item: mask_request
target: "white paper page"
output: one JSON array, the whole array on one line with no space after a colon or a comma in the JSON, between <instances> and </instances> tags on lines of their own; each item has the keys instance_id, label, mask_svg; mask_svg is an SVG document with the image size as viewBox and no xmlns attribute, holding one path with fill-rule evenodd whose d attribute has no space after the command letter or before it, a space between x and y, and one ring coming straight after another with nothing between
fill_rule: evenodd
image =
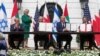
<instances>
[{"instance_id":1,"label":"white paper page","mask_svg":"<svg viewBox=\"0 0 100 56\"><path fill-rule=\"evenodd\" d=\"M77 24L71 24L71 31L77 31Z\"/></svg>"},{"instance_id":2,"label":"white paper page","mask_svg":"<svg viewBox=\"0 0 100 56\"><path fill-rule=\"evenodd\" d=\"M48 32L52 32L52 27L53 27L52 23L46 23L46 31Z\"/></svg>"},{"instance_id":3,"label":"white paper page","mask_svg":"<svg viewBox=\"0 0 100 56\"><path fill-rule=\"evenodd\" d=\"M46 29L45 30L46 24L44 23L39 23L39 31L45 31Z\"/></svg>"},{"instance_id":4,"label":"white paper page","mask_svg":"<svg viewBox=\"0 0 100 56\"><path fill-rule=\"evenodd\" d=\"M81 24L80 27L80 31L85 31L85 24Z\"/></svg>"},{"instance_id":5,"label":"white paper page","mask_svg":"<svg viewBox=\"0 0 100 56\"><path fill-rule=\"evenodd\" d=\"M91 24L87 24L87 31L92 31Z\"/></svg>"},{"instance_id":6,"label":"white paper page","mask_svg":"<svg viewBox=\"0 0 100 56\"><path fill-rule=\"evenodd\" d=\"M69 31L71 31L71 25L67 23L66 24L66 29Z\"/></svg>"},{"instance_id":7,"label":"white paper page","mask_svg":"<svg viewBox=\"0 0 100 56\"><path fill-rule=\"evenodd\" d=\"M92 31L91 24L87 24L86 31ZM80 31L85 31L85 24L81 24L80 27Z\"/></svg>"}]
</instances>

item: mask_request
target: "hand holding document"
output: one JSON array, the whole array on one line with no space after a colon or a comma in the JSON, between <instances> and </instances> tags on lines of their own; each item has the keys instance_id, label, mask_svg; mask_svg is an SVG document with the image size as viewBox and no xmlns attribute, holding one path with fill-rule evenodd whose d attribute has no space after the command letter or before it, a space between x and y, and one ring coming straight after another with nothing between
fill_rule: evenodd
<instances>
[{"instance_id":1,"label":"hand holding document","mask_svg":"<svg viewBox=\"0 0 100 56\"><path fill-rule=\"evenodd\" d=\"M39 31L51 32L52 32L52 23L39 23Z\"/></svg>"},{"instance_id":2,"label":"hand holding document","mask_svg":"<svg viewBox=\"0 0 100 56\"><path fill-rule=\"evenodd\" d=\"M71 25L67 23L66 24L66 29L65 30L67 31L71 31Z\"/></svg>"},{"instance_id":3,"label":"hand holding document","mask_svg":"<svg viewBox=\"0 0 100 56\"><path fill-rule=\"evenodd\" d=\"M39 23L39 31L45 31L45 23Z\"/></svg>"},{"instance_id":4,"label":"hand holding document","mask_svg":"<svg viewBox=\"0 0 100 56\"><path fill-rule=\"evenodd\" d=\"M66 31L70 31L66 29L68 28L64 28L63 31L65 32Z\"/></svg>"},{"instance_id":5,"label":"hand holding document","mask_svg":"<svg viewBox=\"0 0 100 56\"><path fill-rule=\"evenodd\" d=\"M86 31L87 32L92 31L91 24L86 24L88 25L84 24L81 24L80 27L80 31L84 31L82 32Z\"/></svg>"},{"instance_id":6,"label":"hand holding document","mask_svg":"<svg viewBox=\"0 0 100 56\"><path fill-rule=\"evenodd\" d=\"M52 32L52 23L46 23L46 31L48 32Z\"/></svg>"}]
</instances>

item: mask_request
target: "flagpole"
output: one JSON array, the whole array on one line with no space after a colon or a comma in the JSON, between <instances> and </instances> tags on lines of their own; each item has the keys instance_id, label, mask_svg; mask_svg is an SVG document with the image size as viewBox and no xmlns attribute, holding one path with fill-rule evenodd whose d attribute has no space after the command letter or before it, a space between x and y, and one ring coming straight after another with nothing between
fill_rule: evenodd
<instances>
[{"instance_id":1,"label":"flagpole","mask_svg":"<svg viewBox=\"0 0 100 56\"><path fill-rule=\"evenodd\" d=\"M47 2L46 0L45 0L45 6Z\"/></svg>"},{"instance_id":2,"label":"flagpole","mask_svg":"<svg viewBox=\"0 0 100 56\"><path fill-rule=\"evenodd\" d=\"M37 7L38 5L38 0L37 1Z\"/></svg>"},{"instance_id":3,"label":"flagpole","mask_svg":"<svg viewBox=\"0 0 100 56\"><path fill-rule=\"evenodd\" d=\"M67 0L66 0L66 4L67 2Z\"/></svg>"},{"instance_id":4,"label":"flagpole","mask_svg":"<svg viewBox=\"0 0 100 56\"><path fill-rule=\"evenodd\" d=\"M67 4L67 0L66 0L66 4Z\"/></svg>"},{"instance_id":5,"label":"flagpole","mask_svg":"<svg viewBox=\"0 0 100 56\"><path fill-rule=\"evenodd\" d=\"M56 4L54 5L57 5L58 1L57 3L58 0L56 0Z\"/></svg>"}]
</instances>

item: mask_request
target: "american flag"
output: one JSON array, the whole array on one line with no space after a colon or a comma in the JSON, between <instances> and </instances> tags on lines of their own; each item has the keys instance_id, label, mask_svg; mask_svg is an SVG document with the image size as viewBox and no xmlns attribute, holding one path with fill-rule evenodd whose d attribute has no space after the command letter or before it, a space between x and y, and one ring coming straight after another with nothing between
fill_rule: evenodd
<instances>
[{"instance_id":1,"label":"american flag","mask_svg":"<svg viewBox=\"0 0 100 56\"><path fill-rule=\"evenodd\" d=\"M35 22L38 22L38 19L40 15L39 12L38 5L37 5L34 18Z\"/></svg>"},{"instance_id":2,"label":"american flag","mask_svg":"<svg viewBox=\"0 0 100 56\"><path fill-rule=\"evenodd\" d=\"M87 2L85 5L85 8L83 8L84 17L87 17L87 20L90 21L91 19L91 17L89 7Z\"/></svg>"}]
</instances>

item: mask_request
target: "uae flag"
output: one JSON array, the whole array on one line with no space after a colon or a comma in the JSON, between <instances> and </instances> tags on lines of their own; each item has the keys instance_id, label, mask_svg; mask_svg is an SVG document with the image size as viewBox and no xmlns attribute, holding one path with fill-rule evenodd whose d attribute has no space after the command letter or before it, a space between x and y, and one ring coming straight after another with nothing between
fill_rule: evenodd
<instances>
[{"instance_id":1,"label":"uae flag","mask_svg":"<svg viewBox=\"0 0 100 56\"><path fill-rule=\"evenodd\" d=\"M17 1L15 0L13 8L11 17L13 17L17 15L18 14L18 10Z\"/></svg>"},{"instance_id":2,"label":"uae flag","mask_svg":"<svg viewBox=\"0 0 100 56\"><path fill-rule=\"evenodd\" d=\"M64 10L64 15L66 18L66 22L69 23L70 23L70 20L68 12L67 4L66 3Z\"/></svg>"},{"instance_id":3,"label":"uae flag","mask_svg":"<svg viewBox=\"0 0 100 56\"><path fill-rule=\"evenodd\" d=\"M15 18L19 18L18 11L17 1L15 0L13 8L11 17L12 19L11 18L11 23L14 24L14 20Z\"/></svg>"}]
</instances>

